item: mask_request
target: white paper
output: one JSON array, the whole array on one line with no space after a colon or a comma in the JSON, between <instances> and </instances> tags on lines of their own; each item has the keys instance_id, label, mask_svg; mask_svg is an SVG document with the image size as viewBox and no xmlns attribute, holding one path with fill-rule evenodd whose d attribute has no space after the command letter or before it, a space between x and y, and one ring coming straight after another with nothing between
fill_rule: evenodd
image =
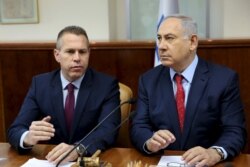
<instances>
[{"instance_id":1,"label":"white paper","mask_svg":"<svg viewBox=\"0 0 250 167\"><path fill-rule=\"evenodd\" d=\"M157 166L162 167L166 167L170 166L173 167L171 166L175 167L173 166L181 167L179 166L184 167L192 167L186 164L185 163L181 158L181 156L162 156Z\"/></svg>"},{"instance_id":2,"label":"white paper","mask_svg":"<svg viewBox=\"0 0 250 167\"><path fill-rule=\"evenodd\" d=\"M0 161L6 160L7 158L0 157Z\"/></svg>"},{"instance_id":3,"label":"white paper","mask_svg":"<svg viewBox=\"0 0 250 167\"><path fill-rule=\"evenodd\" d=\"M53 164L46 160L41 160L34 158L30 159L26 162L26 163L21 166L22 167L54 167L57 166ZM64 165L58 165L61 167L71 167L72 164L74 164L74 162L69 162L71 163L62 164Z\"/></svg>"}]
</instances>

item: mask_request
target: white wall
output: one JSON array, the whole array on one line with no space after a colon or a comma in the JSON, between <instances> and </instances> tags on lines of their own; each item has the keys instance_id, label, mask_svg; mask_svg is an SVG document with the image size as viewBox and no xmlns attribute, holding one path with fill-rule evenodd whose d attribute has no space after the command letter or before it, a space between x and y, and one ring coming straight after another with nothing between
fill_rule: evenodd
<instances>
[{"instance_id":1,"label":"white wall","mask_svg":"<svg viewBox=\"0 0 250 167\"><path fill-rule=\"evenodd\" d=\"M58 32L67 25L79 25L86 29L89 36L90 40L125 40L128 35L125 3L130 0L72 0L74 1L66 0L38 0L39 4L39 8L40 22L37 24L5 24L7 25L0 24L0 42L37 41L55 41ZM199 25L199 27L205 27L209 32L209 38L250 38L250 0L194 0L189 0L189 2L194 1L193 5L189 3L189 7L184 8L187 0L180 0L178 1L185 5L180 8L185 12L189 14L197 20L205 23L206 21L204 17L205 11L204 6L200 5L205 3L206 1L210 3L209 13L210 13L208 21L209 27L205 24ZM145 35L150 34L146 28L138 27L139 31L147 37L146 39L151 38ZM152 29L152 40L154 40L155 33ZM150 26L156 26L151 21ZM148 12L153 18L155 15Z\"/></svg>"},{"instance_id":2,"label":"white wall","mask_svg":"<svg viewBox=\"0 0 250 167\"><path fill-rule=\"evenodd\" d=\"M156 4L156 0L130 0L131 6L131 15L130 19L131 23L131 39L134 40L146 40L155 39L156 37L157 28L158 14L159 2L158 0Z\"/></svg>"},{"instance_id":3,"label":"white wall","mask_svg":"<svg viewBox=\"0 0 250 167\"><path fill-rule=\"evenodd\" d=\"M112 33L113 33L115 38L112 39L127 39L128 36L130 36L128 28L130 23L128 23L130 19L128 18L127 17L127 13L126 9L128 8L128 0L113 0L116 1L116 6L115 23L115 31L111 32Z\"/></svg>"},{"instance_id":4,"label":"white wall","mask_svg":"<svg viewBox=\"0 0 250 167\"><path fill-rule=\"evenodd\" d=\"M209 27L206 25L208 25L207 16L206 18L209 9L208 5L207 0L179 0L179 9L180 13L191 17L197 22L198 26L198 32L199 38L206 38L208 35L207 31L209 31Z\"/></svg>"},{"instance_id":5,"label":"white wall","mask_svg":"<svg viewBox=\"0 0 250 167\"><path fill-rule=\"evenodd\" d=\"M209 38L223 38L224 36L224 16L225 18L224 11L226 10L224 4L223 0L210 0L209 5L210 3L209 11L210 15L209 13Z\"/></svg>"},{"instance_id":6,"label":"white wall","mask_svg":"<svg viewBox=\"0 0 250 167\"><path fill-rule=\"evenodd\" d=\"M39 24L0 24L0 41L6 42L11 41L15 42L22 41L46 41L50 40L55 41L56 38L59 31L66 26L71 25L78 25L83 27L87 32L91 40L108 40L110 35L109 36L108 4L108 0L51 0L38 0L40 20Z\"/></svg>"},{"instance_id":7,"label":"white wall","mask_svg":"<svg viewBox=\"0 0 250 167\"><path fill-rule=\"evenodd\" d=\"M250 0L224 0L224 10L225 8L224 15L224 37L227 38L249 38L250 36Z\"/></svg>"}]
</instances>

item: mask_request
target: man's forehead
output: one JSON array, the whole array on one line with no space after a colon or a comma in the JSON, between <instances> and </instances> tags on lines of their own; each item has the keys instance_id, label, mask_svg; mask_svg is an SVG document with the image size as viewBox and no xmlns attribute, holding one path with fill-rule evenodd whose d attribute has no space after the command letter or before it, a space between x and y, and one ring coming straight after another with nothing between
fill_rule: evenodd
<instances>
[{"instance_id":1,"label":"man's forehead","mask_svg":"<svg viewBox=\"0 0 250 167\"><path fill-rule=\"evenodd\" d=\"M182 29L181 22L179 19L174 18L170 18L168 19L163 21L160 26L158 30L158 34L165 34L172 33L174 31L180 30Z\"/></svg>"}]
</instances>

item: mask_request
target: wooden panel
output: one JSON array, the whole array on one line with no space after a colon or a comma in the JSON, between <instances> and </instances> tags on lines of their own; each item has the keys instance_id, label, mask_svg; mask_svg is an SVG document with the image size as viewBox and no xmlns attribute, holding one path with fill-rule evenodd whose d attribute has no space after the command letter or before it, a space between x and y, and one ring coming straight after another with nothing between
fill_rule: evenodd
<instances>
[{"instance_id":1,"label":"wooden panel","mask_svg":"<svg viewBox=\"0 0 250 167\"><path fill-rule=\"evenodd\" d=\"M154 51L152 48L153 45L151 45L151 48L128 48L116 47L110 48L112 47L107 46L107 48L96 48L91 50L90 66L98 70L112 75L118 78L120 82L124 83L130 87L132 87L133 91L137 96L137 88L139 75L145 72L151 68L152 66L153 68Z\"/></svg>"},{"instance_id":2,"label":"wooden panel","mask_svg":"<svg viewBox=\"0 0 250 167\"><path fill-rule=\"evenodd\" d=\"M4 141L6 137L5 130L5 118L4 114L5 115L3 103L4 103L3 101L3 97L4 91L3 93L2 79L3 81L2 72L2 64L0 61L0 141Z\"/></svg>"},{"instance_id":3,"label":"wooden panel","mask_svg":"<svg viewBox=\"0 0 250 167\"><path fill-rule=\"evenodd\" d=\"M3 129L5 134L7 129L18 113L23 100L28 90L32 77L37 74L50 71L54 69L58 66L53 57L53 48L55 47L55 43L51 42L46 42L42 43L0 43L0 62L2 66L0 69L2 72L2 89L4 93L2 94L3 110L0 111L0 118L4 116L5 123ZM90 66L96 69L96 70L104 72L118 78L119 81L131 87L136 98L137 95L138 79L140 75L153 67L155 41L143 42L120 41L122 42L91 42L91 49ZM250 85L248 77L250 76L250 42L249 38L244 40L201 40L199 43L198 54L203 58L212 62L228 66L238 72L240 80L241 95L244 103L248 131L250 134ZM249 134L246 149L250 154L250 136ZM0 136L0 141L5 141L4 136Z\"/></svg>"}]
</instances>

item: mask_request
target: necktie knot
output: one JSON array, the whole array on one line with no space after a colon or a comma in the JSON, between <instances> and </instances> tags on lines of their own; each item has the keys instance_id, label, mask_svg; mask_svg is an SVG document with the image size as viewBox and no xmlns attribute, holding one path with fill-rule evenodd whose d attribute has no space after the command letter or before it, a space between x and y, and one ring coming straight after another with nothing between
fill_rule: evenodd
<instances>
[{"instance_id":1,"label":"necktie knot","mask_svg":"<svg viewBox=\"0 0 250 167\"><path fill-rule=\"evenodd\" d=\"M185 78L183 76L179 74L175 74L175 77L174 77L177 84L182 84L182 80Z\"/></svg>"},{"instance_id":2,"label":"necktie knot","mask_svg":"<svg viewBox=\"0 0 250 167\"><path fill-rule=\"evenodd\" d=\"M74 91L75 86L71 83L70 82L67 86L68 92L71 93Z\"/></svg>"}]
</instances>

